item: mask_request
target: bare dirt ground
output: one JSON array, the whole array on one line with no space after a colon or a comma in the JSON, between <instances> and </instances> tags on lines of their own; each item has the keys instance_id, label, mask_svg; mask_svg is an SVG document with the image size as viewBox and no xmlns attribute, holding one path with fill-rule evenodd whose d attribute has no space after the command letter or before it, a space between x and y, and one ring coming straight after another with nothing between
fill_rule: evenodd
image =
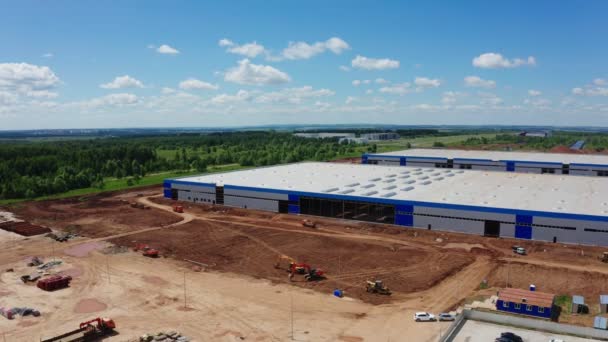
<instances>
[{"instance_id":1,"label":"bare dirt ground","mask_svg":"<svg viewBox=\"0 0 608 342\"><path fill-rule=\"evenodd\" d=\"M590 307L596 307L599 293L608 293L608 266L596 258L605 250L599 248L503 239L490 239L478 236L402 228L358 222L313 218L319 224L317 229L301 227L301 217L240 209L186 204L184 215L172 212L169 201L157 196L159 188L92 196L88 198L28 203L8 210L29 221L56 229L76 230L83 236L62 244L40 236L28 238L0 235L0 271L12 267L15 271L0 274L0 306L31 306L41 310L43 316L35 318L0 319L0 333L6 334L8 340L36 341L75 327L81 321L98 316L110 316L116 320L120 334L109 339L123 341L152 330L176 329L198 340L290 340L292 299L294 334L298 341L356 341L399 340L434 341L447 324L415 324L411 318L413 312L426 310L435 313L456 308L468 299L496 292L508 282L511 286L525 288L533 282L540 291L584 295ZM60 258L65 263L56 270L75 277L71 288L49 293L22 283L18 276L32 272L25 265L25 259L35 255ZM327 280L306 283L300 275L289 283L286 271L273 267L281 254L326 270ZM100 252L108 243L131 247L136 243L146 243L160 250L163 258L149 260L134 252L107 255ZM380 278L394 291L391 297L367 294L364 287L365 280ZM562 321L589 326L593 316L564 315ZM510 251L513 244L523 245L529 252L529 256L517 256ZM185 259L211 265L203 272L196 272ZM335 288L343 289L347 298L340 299L330 296ZM128 204L137 201L152 208L134 209ZM482 280L488 281L489 289L479 290ZM186 309L184 305L184 276L186 280Z\"/></svg>"}]
</instances>

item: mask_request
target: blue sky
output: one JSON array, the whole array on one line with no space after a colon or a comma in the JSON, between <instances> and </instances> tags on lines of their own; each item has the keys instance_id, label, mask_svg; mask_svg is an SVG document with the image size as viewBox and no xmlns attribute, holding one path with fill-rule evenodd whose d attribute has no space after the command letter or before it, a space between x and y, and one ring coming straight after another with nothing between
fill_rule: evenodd
<instances>
[{"instance_id":1,"label":"blue sky","mask_svg":"<svg viewBox=\"0 0 608 342\"><path fill-rule=\"evenodd\" d=\"M116 127L163 127L338 123L443 124L539 124L608 126L608 1L511 1L498 3L486 1L215 1L1 1L0 22L0 129Z\"/></svg>"}]
</instances>

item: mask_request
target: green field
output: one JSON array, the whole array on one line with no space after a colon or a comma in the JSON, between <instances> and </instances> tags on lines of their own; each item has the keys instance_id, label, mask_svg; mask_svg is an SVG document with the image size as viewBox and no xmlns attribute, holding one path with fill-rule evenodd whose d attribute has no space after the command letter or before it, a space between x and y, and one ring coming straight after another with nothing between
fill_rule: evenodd
<instances>
[{"instance_id":1,"label":"green field","mask_svg":"<svg viewBox=\"0 0 608 342\"><path fill-rule=\"evenodd\" d=\"M407 149L407 144L410 143L413 148L426 148L433 147L434 142L440 142L446 145L451 145L458 144L465 141L470 138L475 137L480 138L484 137L489 138L497 137L495 133L486 133L484 134L455 135L436 137L432 136L428 137L408 138L377 143L377 152L382 153Z\"/></svg>"}]
</instances>

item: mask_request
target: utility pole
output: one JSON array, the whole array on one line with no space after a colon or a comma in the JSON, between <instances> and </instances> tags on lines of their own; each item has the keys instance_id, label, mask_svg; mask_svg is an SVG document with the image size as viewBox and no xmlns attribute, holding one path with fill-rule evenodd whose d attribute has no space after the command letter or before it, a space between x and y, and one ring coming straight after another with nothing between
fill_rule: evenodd
<instances>
[{"instance_id":1,"label":"utility pole","mask_svg":"<svg viewBox=\"0 0 608 342\"><path fill-rule=\"evenodd\" d=\"M184 291L184 308L187 309L187 304L186 287L186 271L184 271L183 289Z\"/></svg>"},{"instance_id":2,"label":"utility pole","mask_svg":"<svg viewBox=\"0 0 608 342\"><path fill-rule=\"evenodd\" d=\"M291 340L294 340L294 321L293 302L293 294L290 290L290 303L291 301L290 310L290 314L291 332Z\"/></svg>"},{"instance_id":3,"label":"utility pole","mask_svg":"<svg viewBox=\"0 0 608 342\"><path fill-rule=\"evenodd\" d=\"M507 265L507 280L505 288L508 288L509 286L510 270L510 262L508 262Z\"/></svg>"},{"instance_id":4,"label":"utility pole","mask_svg":"<svg viewBox=\"0 0 608 342\"><path fill-rule=\"evenodd\" d=\"M109 263L109 257L110 256L106 255L106 264L108 279L109 284L111 284L110 272Z\"/></svg>"}]
</instances>

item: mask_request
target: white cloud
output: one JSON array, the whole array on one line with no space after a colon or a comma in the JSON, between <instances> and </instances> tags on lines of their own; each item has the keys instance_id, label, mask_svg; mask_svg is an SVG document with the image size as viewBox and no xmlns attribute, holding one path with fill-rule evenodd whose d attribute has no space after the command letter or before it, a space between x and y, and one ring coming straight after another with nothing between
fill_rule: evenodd
<instances>
[{"instance_id":1,"label":"white cloud","mask_svg":"<svg viewBox=\"0 0 608 342\"><path fill-rule=\"evenodd\" d=\"M532 99L526 99L524 100L524 104L530 105L537 108L542 109L547 109L552 102L550 100L542 98L534 98Z\"/></svg>"},{"instance_id":2,"label":"white cloud","mask_svg":"<svg viewBox=\"0 0 608 342\"><path fill-rule=\"evenodd\" d=\"M496 86L496 82L492 80L485 80L477 76L468 76L464 78L465 85L469 87L491 88L495 88Z\"/></svg>"},{"instance_id":3,"label":"white cloud","mask_svg":"<svg viewBox=\"0 0 608 342\"><path fill-rule=\"evenodd\" d=\"M225 81L241 84L254 85L279 84L291 81L291 79L289 75L271 66L265 65L260 65L252 64L248 59L244 59L238 62L238 66L227 70L224 77Z\"/></svg>"},{"instance_id":4,"label":"white cloud","mask_svg":"<svg viewBox=\"0 0 608 342\"><path fill-rule=\"evenodd\" d=\"M183 81L179 83L179 85L180 89L189 90L216 90L220 87L219 86L193 78L189 78L189 79Z\"/></svg>"},{"instance_id":5,"label":"white cloud","mask_svg":"<svg viewBox=\"0 0 608 342\"><path fill-rule=\"evenodd\" d=\"M348 96L345 101L345 104L351 104L359 100L358 99L358 98L350 96Z\"/></svg>"},{"instance_id":6,"label":"white cloud","mask_svg":"<svg viewBox=\"0 0 608 342\"><path fill-rule=\"evenodd\" d=\"M344 65L340 65L339 68L341 71L348 72L351 70L350 67Z\"/></svg>"},{"instance_id":7,"label":"white cloud","mask_svg":"<svg viewBox=\"0 0 608 342\"><path fill-rule=\"evenodd\" d=\"M161 93L165 95L172 94L176 92L176 90L172 88L167 87L163 87L161 90Z\"/></svg>"},{"instance_id":8,"label":"white cloud","mask_svg":"<svg viewBox=\"0 0 608 342\"><path fill-rule=\"evenodd\" d=\"M443 104L448 105L452 104L456 102L458 97L466 96L465 95L465 94L458 92L450 91L448 91L443 93L441 101Z\"/></svg>"},{"instance_id":9,"label":"white cloud","mask_svg":"<svg viewBox=\"0 0 608 342\"><path fill-rule=\"evenodd\" d=\"M223 104L240 102L247 101L251 99L251 97L250 93L244 90L239 90L235 95L223 94L218 95L212 98L211 102L215 104Z\"/></svg>"},{"instance_id":10,"label":"white cloud","mask_svg":"<svg viewBox=\"0 0 608 342\"><path fill-rule=\"evenodd\" d=\"M442 109L443 107L441 106L429 104L419 104L411 107L411 108L415 110L432 111L437 111Z\"/></svg>"},{"instance_id":11,"label":"white cloud","mask_svg":"<svg viewBox=\"0 0 608 342\"><path fill-rule=\"evenodd\" d=\"M416 77L414 83L417 86L421 88L435 88L440 86L442 82L438 79L432 79L424 77Z\"/></svg>"},{"instance_id":12,"label":"white cloud","mask_svg":"<svg viewBox=\"0 0 608 342\"><path fill-rule=\"evenodd\" d=\"M377 78L375 81L376 84L386 84L390 82L382 78Z\"/></svg>"},{"instance_id":13,"label":"white cloud","mask_svg":"<svg viewBox=\"0 0 608 342\"><path fill-rule=\"evenodd\" d=\"M13 110L7 107L24 103L25 100L34 101L39 98L56 98L58 95L54 90L61 81L50 68L45 66L41 66L24 63L0 63L0 90L1 98L0 102L6 107L1 110L5 112Z\"/></svg>"},{"instance_id":14,"label":"white cloud","mask_svg":"<svg viewBox=\"0 0 608 342\"><path fill-rule=\"evenodd\" d=\"M230 53L242 55L248 57L253 58L265 52L264 46L259 44L255 41L241 45L237 44L230 40L224 38L219 41L218 44L221 47L227 47L226 51Z\"/></svg>"},{"instance_id":15,"label":"white cloud","mask_svg":"<svg viewBox=\"0 0 608 342\"><path fill-rule=\"evenodd\" d=\"M164 44L163 44L157 48L156 51L161 54L166 54L175 55L181 53L178 50L168 45Z\"/></svg>"},{"instance_id":16,"label":"white cloud","mask_svg":"<svg viewBox=\"0 0 608 342\"><path fill-rule=\"evenodd\" d=\"M584 89L579 87L577 87L572 89L572 94L577 95L583 95L584 93Z\"/></svg>"},{"instance_id":17,"label":"white cloud","mask_svg":"<svg viewBox=\"0 0 608 342\"><path fill-rule=\"evenodd\" d=\"M41 56L44 58L50 58L54 57L54 54L49 52L44 54Z\"/></svg>"},{"instance_id":18,"label":"white cloud","mask_svg":"<svg viewBox=\"0 0 608 342\"><path fill-rule=\"evenodd\" d=\"M530 89L529 91L528 89L528 95L531 96L535 97L538 96L542 95L542 92L537 90Z\"/></svg>"},{"instance_id":19,"label":"white cloud","mask_svg":"<svg viewBox=\"0 0 608 342\"><path fill-rule=\"evenodd\" d=\"M340 54L344 51L350 49L350 47L348 43L347 43L343 40L337 37L333 37L329 39L325 42L325 44L326 48L333 52L335 54Z\"/></svg>"},{"instance_id":20,"label":"white cloud","mask_svg":"<svg viewBox=\"0 0 608 342\"><path fill-rule=\"evenodd\" d=\"M358 86L363 84L367 85L371 83L371 80L354 80L351 82L353 86Z\"/></svg>"},{"instance_id":21,"label":"white cloud","mask_svg":"<svg viewBox=\"0 0 608 342\"><path fill-rule=\"evenodd\" d=\"M601 86L606 84L606 81L600 78L593 80L591 84L586 85L583 87L576 87L571 90L572 94L576 95L595 96L608 96L608 88Z\"/></svg>"},{"instance_id":22,"label":"white cloud","mask_svg":"<svg viewBox=\"0 0 608 342\"><path fill-rule=\"evenodd\" d=\"M139 99L136 95L128 93L116 93L104 96L91 99L84 101L68 103L66 106L71 107L76 107L84 109L90 109L109 106L115 106L119 107L133 105L138 103Z\"/></svg>"},{"instance_id":23,"label":"white cloud","mask_svg":"<svg viewBox=\"0 0 608 342\"><path fill-rule=\"evenodd\" d=\"M400 63L399 61L386 58L378 59L374 58L370 58L358 55L351 61L351 66L356 69L373 70L381 70L394 69L399 67Z\"/></svg>"},{"instance_id":24,"label":"white cloud","mask_svg":"<svg viewBox=\"0 0 608 342\"><path fill-rule=\"evenodd\" d=\"M224 38L219 40L218 45L221 47L227 47L234 46L234 42L231 41L231 40Z\"/></svg>"},{"instance_id":25,"label":"white cloud","mask_svg":"<svg viewBox=\"0 0 608 342\"><path fill-rule=\"evenodd\" d=\"M390 86L383 87L379 89L379 92L398 95L404 95L412 92L411 84L406 82L406 83L395 84Z\"/></svg>"},{"instance_id":26,"label":"white cloud","mask_svg":"<svg viewBox=\"0 0 608 342\"><path fill-rule=\"evenodd\" d=\"M280 57L271 57L270 59L280 60L283 59L293 60L304 59L308 59L316 55L323 53L328 50L336 54L340 54L344 51L350 49L350 46L343 40L337 37L333 37L323 42L315 42L310 44L305 42L289 42L288 47L283 50Z\"/></svg>"},{"instance_id":27,"label":"white cloud","mask_svg":"<svg viewBox=\"0 0 608 342\"><path fill-rule=\"evenodd\" d=\"M374 90L370 89L368 89L367 91L366 89L366 94L369 94L367 95L372 94L373 94Z\"/></svg>"},{"instance_id":28,"label":"white cloud","mask_svg":"<svg viewBox=\"0 0 608 342\"><path fill-rule=\"evenodd\" d=\"M472 62L473 66L480 68L487 68L491 69L496 68L513 68L526 65L531 66L536 65L536 61L534 57L530 55L527 59L515 58L510 60L497 53L490 52L482 54L474 58Z\"/></svg>"},{"instance_id":29,"label":"white cloud","mask_svg":"<svg viewBox=\"0 0 608 342\"><path fill-rule=\"evenodd\" d=\"M305 87L293 88L287 88L280 91L264 93L256 97L255 102L258 103L286 103L297 104L301 103L307 99L325 97L333 96L335 92L329 89L324 88L315 90L310 86L303 86Z\"/></svg>"},{"instance_id":30,"label":"white cloud","mask_svg":"<svg viewBox=\"0 0 608 342\"><path fill-rule=\"evenodd\" d=\"M128 74L123 76L119 76L115 78L112 82L101 84L100 87L104 89L112 89L133 88L142 88L144 87L142 82L136 79L131 77Z\"/></svg>"}]
</instances>

